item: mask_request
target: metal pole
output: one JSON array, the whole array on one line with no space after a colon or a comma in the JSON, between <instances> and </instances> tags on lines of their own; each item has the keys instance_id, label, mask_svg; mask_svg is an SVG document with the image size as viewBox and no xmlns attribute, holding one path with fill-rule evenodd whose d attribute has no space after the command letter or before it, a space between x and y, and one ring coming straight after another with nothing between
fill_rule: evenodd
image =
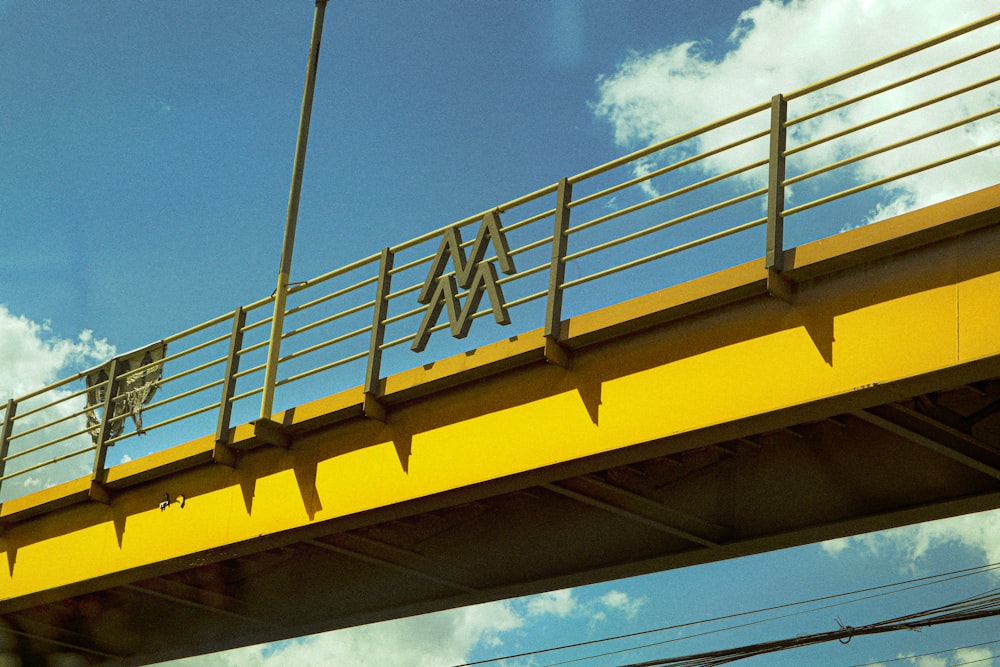
<instances>
[{"instance_id":1,"label":"metal pole","mask_svg":"<svg viewBox=\"0 0 1000 667\"><path fill-rule=\"evenodd\" d=\"M274 392L289 279L307 143L324 16L327 0L316 0L315 10L310 49L293 169L277 285L274 297L274 307L265 373L260 418L269 419L272 413Z\"/></svg>"}]
</instances>

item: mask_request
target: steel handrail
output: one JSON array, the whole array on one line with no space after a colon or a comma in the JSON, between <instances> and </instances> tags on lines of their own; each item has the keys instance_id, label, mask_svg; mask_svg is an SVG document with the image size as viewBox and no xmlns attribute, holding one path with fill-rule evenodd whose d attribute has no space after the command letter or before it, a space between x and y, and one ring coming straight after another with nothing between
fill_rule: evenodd
<instances>
[{"instance_id":1,"label":"steel handrail","mask_svg":"<svg viewBox=\"0 0 1000 667\"><path fill-rule=\"evenodd\" d=\"M83 416L87 413L88 409L84 409L69 413L56 419L31 428L20 431L11 435L8 441L13 441L48 429L55 425ZM51 409L51 406L46 406L46 409Z\"/></svg>"},{"instance_id":2,"label":"steel handrail","mask_svg":"<svg viewBox=\"0 0 1000 667\"><path fill-rule=\"evenodd\" d=\"M503 212L555 192L558 184L552 184L494 207L488 208L476 214L436 229L412 239L390 247L392 252L397 253L416 246L431 240L435 240L447 229L457 227L463 227L481 221L483 217L494 211Z\"/></svg>"},{"instance_id":3,"label":"steel handrail","mask_svg":"<svg viewBox=\"0 0 1000 667\"><path fill-rule=\"evenodd\" d=\"M883 66L891 63L991 24L1000 20L1000 12L977 20L937 36L910 46L841 73L821 80L786 94L785 98L790 101Z\"/></svg>"},{"instance_id":4,"label":"steel handrail","mask_svg":"<svg viewBox=\"0 0 1000 667\"><path fill-rule=\"evenodd\" d=\"M902 116L952 98L983 87L991 83L1000 81L1000 74L949 92L869 120L805 143L788 150L784 153L786 157L856 132Z\"/></svg>"},{"instance_id":5,"label":"steel handrail","mask_svg":"<svg viewBox=\"0 0 1000 667\"><path fill-rule=\"evenodd\" d=\"M690 249L703 245L712 241L727 237L763 225L768 221L766 217L750 221L695 240L654 253L650 255L573 280L564 282L564 289L566 289L632 268Z\"/></svg>"},{"instance_id":6,"label":"steel handrail","mask_svg":"<svg viewBox=\"0 0 1000 667\"><path fill-rule=\"evenodd\" d=\"M295 314L334 299L344 296L360 289L374 284L377 280L377 276L370 277L308 302L299 305L292 308L286 309L285 314L287 316Z\"/></svg>"},{"instance_id":7,"label":"steel handrail","mask_svg":"<svg viewBox=\"0 0 1000 667\"><path fill-rule=\"evenodd\" d=\"M53 407L69 400L82 396L95 389L100 389L106 386L107 381L104 381L90 387L86 387L47 403L20 414L16 414L11 418L15 421L22 420L37 413L49 410ZM18 402L21 402L35 397L39 394L34 395L29 398L20 398Z\"/></svg>"},{"instance_id":8,"label":"steel handrail","mask_svg":"<svg viewBox=\"0 0 1000 667\"><path fill-rule=\"evenodd\" d=\"M785 217L790 216L820 205L828 203L855 194L938 167L1000 146L1000 139L993 142L965 151L888 176L871 181L795 207L784 210Z\"/></svg>"},{"instance_id":9,"label":"steel handrail","mask_svg":"<svg viewBox=\"0 0 1000 667\"><path fill-rule=\"evenodd\" d=\"M575 208L592 201L642 183L696 163L704 159L715 156L753 141L765 138L769 135L770 130L763 130L715 148L697 154L608 188L574 200L568 204L570 208Z\"/></svg>"},{"instance_id":10,"label":"steel handrail","mask_svg":"<svg viewBox=\"0 0 1000 667\"><path fill-rule=\"evenodd\" d=\"M570 183L575 184L589 179L611 170L638 160L651 154L681 143L719 128L739 121L759 113L766 111L770 108L770 102L765 102L736 113L714 122L706 124L689 131L654 144L580 173L567 179Z\"/></svg>"},{"instance_id":11,"label":"steel handrail","mask_svg":"<svg viewBox=\"0 0 1000 667\"><path fill-rule=\"evenodd\" d=\"M276 386L282 386L301 379L344 365L351 362L366 358L369 353L367 350L355 354L321 366L314 369L310 369L276 382Z\"/></svg>"},{"instance_id":12,"label":"steel handrail","mask_svg":"<svg viewBox=\"0 0 1000 667\"><path fill-rule=\"evenodd\" d=\"M885 85L801 115L787 121L785 127L790 127L876 96L883 93L893 90L967 62L1000 49L999 43L967 55Z\"/></svg>"},{"instance_id":13,"label":"steel handrail","mask_svg":"<svg viewBox=\"0 0 1000 667\"><path fill-rule=\"evenodd\" d=\"M33 471L38 470L49 465L93 451L96 447L92 446L76 451L55 457L53 459L26 467L10 473L0 476L0 482L2 482Z\"/></svg>"},{"instance_id":14,"label":"steel handrail","mask_svg":"<svg viewBox=\"0 0 1000 667\"><path fill-rule=\"evenodd\" d=\"M961 120L946 124L912 137L842 159L819 168L788 178L784 182L785 186L789 186L842 167L906 146L911 145L925 139L978 121L1000 112L1000 105L983 112L966 117Z\"/></svg>"},{"instance_id":15,"label":"steel handrail","mask_svg":"<svg viewBox=\"0 0 1000 667\"><path fill-rule=\"evenodd\" d=\"M363 334L370 333L372 326L370 324L340 335L294 352L282 357L279 361L284 362L292 360L319 350L345 341Z\"/></svg>"},{"instance_id":16,"label":"steel handrail","mask_svg":"<svg viewBox=\"0 0 1000 667\"><path fill-rule=\"evenodd\" d=\"M767 166L768 160L764 159L728 171L648 200L642 208L658 204L747 172ZM587 254L611 247L660 230L692 218L679 218L675 222L663 223L601 245L592 247ZM567 234L576 233L607 221L612 216L606 215L574 227L568 230ZM632 210L640 210L639 204Z\"/></svg>"},{"instance_id":17,"label":"steel handrail","mask_svg":"<svg viewBox=\"0 0 1000 667\"><path fill-rule=\"evenodd\" d=\"M600 176L660 153L659 160L668 159L668 150L696 140L703 147L708 139L753 117L819 91L1000 21L999 12L928 40L728 116L655 143L388 248L388 254L375 254L290 286L287 295L304 294L308 300L282 311L284 317L347 298L350 304L277 334L284 341L353 316L374 312L374 322L318 341L278 357L279 366L370 333L372 339L363 350L329 361L273 381L275 388L352 363L417 339L417 332L383 341L385 328L425 313L429 305L402 301L427 288L425 282L400 286L391 284L392 277L429 268L440 250L428 254L420 249L427 243L439 243L444 230L480 224L488 214L514 212L515 221L498 227L504 235L546 220L554 222L554 231L535 232L508 253L513 258L552 246L551 259L496 278L498 286L527 285L525 293L503 305L509 310L630 269L767 224L768 228L793 215L1000 147L1000 139L943 157L935 146L935 160L860 184L840 186L837 192L751 220L666 248L616 262L613 266L570 280L563 278L542 291L535 288L539 274L560 275L567 264L603 253L664 230L761 197L770 198L785 188L994 116L1000 107L968 112L966 117L824 164L790 177L784 177L784 160L813 148L996 83L1000 76L992 76L779 151L763 148L747 163L714 174L709 159L742 147L757 151L754 142L787 135L791 128L1000 50L1000 44L989 45L780 122L773 119L768 127L666 164L589 193L563 197L563 187L590 182ZM5 474L2 464L96 432L93 425L36 444L29 441L48 429L68 427L99 405L48 418L56 406L110 389L116 377L76 391L66 387L107 366L101 365L38 388L8 403L14 410L1 409L4 438L0 445L0 482L96 449L103 462L102 448L137 435L133 432ZM233 332L211 336L126 373L131 374L169 365L181 367L156 382L156 388L175 387L184 379L267 347L269 340L242 342L243 335L276 326L273 312L247 324L245 314L276 302L273 294L162 339L159 344L171 344L232 321ZM568 252L567 243L580 233L718 183L726 188L705 207ZM229 405L270 389L263 386L235 392L236 382L265 369L266 363L243 369L228 363L226 371L194 388L186 385L142 409L160 409L206 391L223 388L222 399L145 426L147 432ZM704 175L694 182L662 194L654 193L618 210L582 221L572 220L569 212L678 171ZM738 176L755 183L750 171L770 168L771 185L739 193ZM309 299L318 285L360 271L368 272L348 285ZM229 354L198 363L187 361L194 353L229 344ZM453 324L447 320L426 328L430 335L450 328ZM123 423L128 414L105 415L105 425ZM467 315L474 320L492 315L492 306ZM40 398L45 401L18 414L17 407ZM11 442L28 443L24 450L8 452ZM32 417L45 422L17 430ZM430 279L445 279L456 274L454 268ZM467 237L460 246L467 251L476 241ZM391 259L416 253L395 267ZM454 298L468 299L470 289L462 289ZM482 261L497 262L496 249ZM106 407L118 404L116 397L104 401ZM102 472L95 468L94 479L100 481ZM143 348L115 357L126 358Z\"/></svg>"},{"instance_id":18,"label":"steel handrail","mask_svg":"<svg viewBox=\"0 0 1000 667\"><path fill-rule=\"evenodd\" d=\"M295 329L289 330L282 334L283 340L288 339L311 330L338 320L351 315L374 307L374 300L370 300L365 302L307 324L301 326Z\"/></svg>"},{"instance_id":19,"label":"steel handrail","mask_svg":"<svg viewBox=\"0 0 1000 667\"><path fill-rule=\"evenodd\" d=\"M89 433L90 428L86 428L67 434L62 435L58 437L23 450L10 454L3 458L3 462L11 461L24 456L47 448L51 446Z\"/></svg>"}]
</instances>

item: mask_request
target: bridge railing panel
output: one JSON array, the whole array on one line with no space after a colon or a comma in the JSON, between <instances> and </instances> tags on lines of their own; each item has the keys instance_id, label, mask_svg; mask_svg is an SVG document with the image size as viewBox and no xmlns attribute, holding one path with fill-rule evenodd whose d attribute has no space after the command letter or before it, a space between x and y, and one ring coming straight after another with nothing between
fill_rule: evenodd
<instances>
[{"instance_id":1,"label":"bridge railing panel","mask_svg":"<svg viewBox=\"0 0 1000 667\"><path fill-rule=\"evenodd\" d=\"M780 274L782 250L997 183L1000 162L1000 16L996 14L904 50L625 155L290 287L281 338L274 408L283 409L355 386L377 395L380 378L534 329L556 338L560 320L765 256L766 266ZM100 483L108 467L214 432L218 441L227 442L233 425L258 419L272 322L273 295L19 397L0 398L0 502L82 476Z\"/></svg>"}]
</instances>

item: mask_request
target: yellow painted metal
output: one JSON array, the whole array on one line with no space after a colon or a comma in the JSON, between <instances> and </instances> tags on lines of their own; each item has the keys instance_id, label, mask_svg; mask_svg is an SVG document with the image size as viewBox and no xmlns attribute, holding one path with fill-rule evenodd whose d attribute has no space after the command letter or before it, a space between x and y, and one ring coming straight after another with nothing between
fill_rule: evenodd
<instances>
[{"instance_id":1,"label":"yellow painted metal","mask_svg":"<svg viewBox=\"0 0 1000 667\"><path fill-rule=\"evenodd\" d=\"M211 464L216 443L210 437L110 469L106 484L113 492L109 505L81 501L88 492L82 480L3 504L0 521L12 522L0 540L0 600L36 595L109 577L124 582L211 550L250 551L255 540L321 524L361 525L366 515L453 491L488 484L598 455L628 455L630 448L673 436L740 423L784 410L807 414L809 407L967 364L999 360L1000 226L994 224L1000 188L992 189L799 249L785 258L788 274L800 280L793 304L767 297L764 263L755 262L565 322L559 339L574 353L570 370L542 363L545 341L540 330L383 380L382 395L389 406L389 423L366 419L334 419L335 415L359 410L364 400L360 387L276 415L273 420L292 430L325 420L323 427L304 430L292 448L252 447L254 425L236 426L233 447L248 447L236 468ZM994 217L993 226L960 236L984 210ZM159 508L163 496L186 500Z\"/></svg>"}]
</instances>

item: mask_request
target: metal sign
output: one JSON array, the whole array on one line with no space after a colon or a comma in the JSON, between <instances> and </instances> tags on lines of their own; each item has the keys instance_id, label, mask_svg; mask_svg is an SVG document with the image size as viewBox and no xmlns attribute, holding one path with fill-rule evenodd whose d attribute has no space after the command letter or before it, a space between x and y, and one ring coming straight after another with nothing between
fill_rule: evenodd
<instances>
[{"instance_id":1,"label":"metal sign","mask_svg":"<svg viewBox=\"0 0 1000 667\"><path fill-rule=\"evenodd\" d=\"M446 229L417 301L429 305L410 349L416 352L424 350L432 330L439 318L442 308L447 308L451 333L456 338L465 338L484 293L488 294L496 323L503 325L511 324L493 259L485 260L487 245L491 241L501 270L509 276L516 272L507 242L501 228L499 216L494 210L484 216L467 261L459 228L453 227ZM464 306L459 300L459 289L468 290ZM446 272L450 258L454 271Z\"/></svg>"}]
</instances>

